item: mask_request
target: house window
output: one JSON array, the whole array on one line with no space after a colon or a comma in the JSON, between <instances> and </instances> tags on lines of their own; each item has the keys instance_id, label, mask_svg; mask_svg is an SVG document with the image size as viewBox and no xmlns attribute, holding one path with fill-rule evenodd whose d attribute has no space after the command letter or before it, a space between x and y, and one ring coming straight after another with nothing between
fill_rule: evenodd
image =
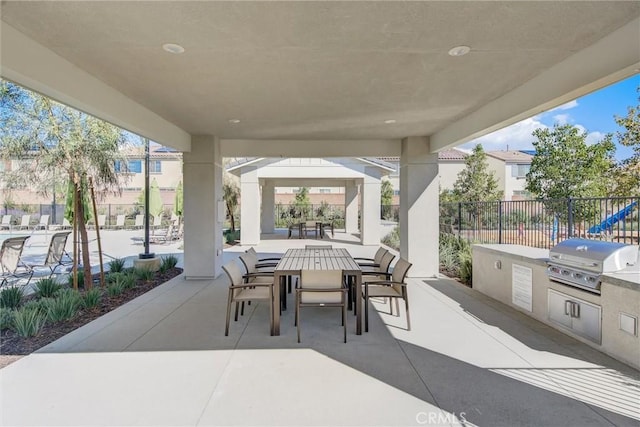
<instances>
[{"instance_id":1,"label":"house window","mask_svg":"<svg viewBox=\"0 0 640 427\"><path fill-rule=\"evenodd\" d=\"M327 188L320 188L318 193L325 194L331 193L331 189Z\"/></svg>"},{"instance_id":2,"label":"house window","mask_svg":"<svg viewBox=\"0 0 640 427\"><path fill-rule=\"evenodd\" d=\"M126 170L123 170L122 165L120 161L116 161L115 164L115 168L116 172L123 173L142 173L142 161L140 160L130 160L128 161L127 162L127 166Z\"/></svg>"},{"instance_id":3,"label":"house window","mask_svg":"<svg viewBox=\"0 0 640 427\"><path fill-rule=\"evenodd\" d=\"M151 168L149 169L150 173L153 173L158 174L162 172L161 165L161 161L159 160L150 160L149 167Z\"/></svg>"},{"instance_id":4,"label":"house window","mask_svg":"<svg viewBox=\"0 0 640 427\"><path fill-rule=\"evenodd\" d=\"M531 167L531 165L529 164L514 164L511 169L512 171L512 177L521 178L525 178Z\"/></svg>"}]
</instances>

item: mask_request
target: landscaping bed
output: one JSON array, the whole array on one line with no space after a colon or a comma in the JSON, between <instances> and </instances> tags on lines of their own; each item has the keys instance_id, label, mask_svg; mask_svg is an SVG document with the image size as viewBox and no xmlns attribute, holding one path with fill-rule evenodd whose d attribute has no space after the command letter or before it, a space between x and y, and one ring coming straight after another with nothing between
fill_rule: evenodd
<instances>
[{"instance_id":1,"label":"landscaping bed","mask_svg":"<svg viewBox=\"0 0 640 427\"><path fill-rule=\"evenodd\" d=\"M183 270L174 266L173 259L167 263L163 259L163 267L160 271L148 273L131 269L123 269L119 272L106 274L107 285L103 288L96 284L93 291L87 292L81 289L77 291L64 287L62 291L55 291L50 284L37 283L44 291L43 296L38 293L23 298L17 307L9 308L8 298L0 294L2 324L0 334L0 368L18 359L35 351L74 330L113 310L139 296L181 274ZM31 314L43 323L32 336L27 336L31 325L23 319L30 319ZM21 328L16 326L15 320L20 312ZM65 302L69 302L68 307L63 306Z\"/></svg>"}]
</instances>

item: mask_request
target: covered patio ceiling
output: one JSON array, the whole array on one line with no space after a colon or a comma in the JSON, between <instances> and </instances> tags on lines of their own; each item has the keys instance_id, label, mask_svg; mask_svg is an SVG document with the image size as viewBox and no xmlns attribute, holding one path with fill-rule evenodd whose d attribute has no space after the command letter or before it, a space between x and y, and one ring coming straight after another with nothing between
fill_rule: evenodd
<instances>
[{"instance_id":1,"label":"covered patio ceiling","mask_svg":"<svg viewBox=\"0 0 640 427\"><path fill-rule=\"evenodd\" d=\"M396 142L407 136L430 136L432 151L456 145L639 72L640 64L640 1L572 2L201 2L178 1L164 2L1 2L2 27L2 76L169 146L189 151L191 135L214 135L224 140L380 140ZM451 47L469 45L471 53L458 57L447 55ZM177 42L186 52L176 55L165 52L162 45Z\"/></svg>"}]
</instances>

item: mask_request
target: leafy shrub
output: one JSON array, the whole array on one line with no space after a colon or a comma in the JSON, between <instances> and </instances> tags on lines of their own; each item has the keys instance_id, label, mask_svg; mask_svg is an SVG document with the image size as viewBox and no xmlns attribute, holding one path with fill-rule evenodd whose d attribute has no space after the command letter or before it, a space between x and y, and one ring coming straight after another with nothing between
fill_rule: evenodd
<instances>
[{"instance_id":1,"label":"leafy shrub","mask_svg":"<svg viewBox=\"0 0 640 427\"><path fill-rule=\"evenodd\" d=\"M36 292L39 297L44 298L48 298L55 297L56 293L61 289L61 285L57 283L54 279L48 278L43 278L38 281L35 286Z\"/></svg>"},{"instance_id":2,"label":"leafy shrub","mask_svg":"<svg viewBox=\"0 0 640 427\"><path fill-rule=\"evenodd\" d=\"M472 286L472 256L471 247L467 246L459 252L460 265L459 274L461 281L467 285Z\"/></svg>"},{"instance_id":3,"label":"leafy shrub","mask_svg":"<svg viewBox=\"0 0 640 427\"><path fill-rule=\"evenodd\" d=\"M223 233L226 243L231 245L235 243L235 241L240 239L240 230L234 230L236 231L229 230L227 230Z\"/></svg>"},{"instance_id":4,"label":"leafy shrub","mask_svg":"<svg viewBox=\"0 0 640 427\"><path fill-rule=\"evenodd\" d=\"M137 278L135 274L131 273L127 274L123 274L121 281L124 288L125 289L130 289L136 286L137 282Z\"/></svg>"},{"instance_id":5,"label":"leafy shrub","mask_svg":"<svg viewBox=\"0 0 640 427\"><path fill-rule=\"evenodd\" d=\"M37 310L45 314L46 314L47 305L49 300L51 300L51 298L42 298L35 300L31 300L23 304L23 308L28 309Z\"/></svg>"},{"instance_id":6,"label":"leafy shrub","mask_svg":"<svg viewBox=\"0 0 640 427\"><path fill-rule=\"evenodd\" d=\"M148 281L152 280L155 276L155 272L149 269L145 268L139 268L135 270L135 275L139 280Z\"/></svg>"},{"instance_id":7,"label":"leafy shrub","mask_svg":"<svg viewBox=\"0 0 640 427\"><path fill-rule=\"evenodd\" d=\"M121 278L125 273L119 272L113 272L106 275L106 283L109 284L114 283L120 280Z\"/></svg>"},{"instance_id":8,"label":"leafy shrub","mask_svg":"<svg viewBox=\"0 0 640 427\"><path fill-rule=\"evenodd\" d=\"M47 319L52 322L57 322L71 319L76 315L83 302L80 293L72 289L66 289L59 292L56 298L48 300L47 305Z\"/></svg>"},{"instance_id":9,"label":"leafy shrub","mask_svg":"<svg viewBox=\"0 0 640 427\"><path fill-rule=\"evenodd\" d=\"M460 238L450 233L441 233L439 243L439 254L441 267L448 273L459 277L462 282L470 286L472 283L472 256L471 243L465 239Z\"/></svg>"},{"instance_id":10,"label":"leafy shrub","mask_svg":"<svg viewBox=\"0 0 640 427\"><path fill-rule=\"evenodd\" d=\"M400 245L399 226L396 226L392 231L382 238L382 243L396 250L399 250Z\"/></svg>"},{"instance_id":11,"label":"leafy shrub","mask_svg":"<svg viewBox=\"0 0 640 427\"><path fill-rule=\"evenodd\" d=\"M14 311L8 308L0 308L0 330L3 330L8 329L13 327L14 319L15 315Z\"/></svg>"},{"instance_id":12,"label":"leafy shrub","mask_svg":"<svg viewBox=\"0 0 640 427\"><path fill-rule=\"evenodd\" d=\"M126 263L125 259L120 258L116 258L109 262L109 271L112 273L118 273L123 271L124 269L125 261Z\"/></svg>"},{"instance_id":13,"label":"leafy shrub","mask_svg":"<svg viewBox=\"0 0 640 427\"><path fill-rule=\"evenodd\" d=\"M110 297L114 297L119 295L123 293L124 289L124 285L121 281L117 281L107 286L107 293Z\"/></svg>"},{"instance_id":14,"label":"leafy shrub","mask_svg":"<svg viewBox=\"0 0 640 427\"><path fill-rule=\"evenodd\" d=\"M84 287L84 270L77 269L77 277L78 287ZM68 284L70 288L73 288L73 282L74 282L73 278L73 274L68 275Z\"/></svg>"},{"instance_id":15,"label":"leafy shrub","mask_svg":"<svg viewBox=\"0 0 640 427\"><path fill-rule=\"evenodd\" d=\"M9 287L11 288L6 288L0 291L0 307L12 309L19 307L22 301L23 295L23 289L19 287Z\"/></svg>"},{"instance_id":16,"label":"leafy shrub","mask_svg":"<svg viewBox=\"0 0 640 427\"><path fill-rule=\"evenodd\" d=\"M85 292L82 298L83 306L86 308L91 308L96 307L99 303L102 297L102 292L96 288L91 289Z\"/></svg>"},{"instance_id":17,"label":"leafy shrub","mask_svg":"<svg viewBox=\"0 0 640 427\"><path fill-rule=\"evenodd\" d=\"M173 255L169 255L167 256L162 258L160 269L166 271L173 268L177 265L178 261L177 257Z\"/></svg>"},{"instance_id":18,"label":"leafy shrub","mask_svg":"<svg viewBox=\"0 0 640 427\"><path fill-rule=\"evenodd\" d=\"M37 335L45 324L47 316L43 313L41 311L27 308L23 308L14 312L14 317L13 328L18 335L22 337L31 337Z\"/></svg>"}]
</instances>

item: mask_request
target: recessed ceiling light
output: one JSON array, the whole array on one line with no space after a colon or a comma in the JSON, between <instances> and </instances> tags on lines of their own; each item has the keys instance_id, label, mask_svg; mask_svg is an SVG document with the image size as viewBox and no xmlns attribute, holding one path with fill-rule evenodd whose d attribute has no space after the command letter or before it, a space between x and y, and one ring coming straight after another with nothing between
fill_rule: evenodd
<instances>
[{"instance_id":1,"label":"recessed ceiling light","mask_svg":"<svg viewBox=\"0 0 640 427\"><path fill-rule=\"evenodd\" d=\"M468 46L460 45L462 46L458 46L454 47L448 51L448 55L456 57L465 55L470 52L471 48Z\"/></svg>"},{"instance_id":2,"label":"recessed ceiling light","mask_svg":"<svg viewBox=\"0 0 640 427\"><path fill-rule=\"evenodd\" d=\"M179 54L184 53L185 49L181 46L177 44L171 43L167 43L162 46L163 49L167 52L174 54Z\"/></svg>"},{"instance_id":3,"label":"recessed ceiling light","mask_svg":"<svg viewBox=\"0 0 640 427\"><path fill-rule=\"evenodd\" d=\"M396 120L394 119L387 119L389 120L385 120L384 123L387 124L392 124L396 123Z\"/></svg>"},{"instance_id":4,"label":"recessed ceiling light","mask_svg":"<svg viewBox=\"0 0 640 427\"><path fill-rule=\"evenodd\" d=\"M228 119L229 123L234 124L240 123L240 120L238 119L229 119L229 121Z\"/></svg>"}]
</instances>

